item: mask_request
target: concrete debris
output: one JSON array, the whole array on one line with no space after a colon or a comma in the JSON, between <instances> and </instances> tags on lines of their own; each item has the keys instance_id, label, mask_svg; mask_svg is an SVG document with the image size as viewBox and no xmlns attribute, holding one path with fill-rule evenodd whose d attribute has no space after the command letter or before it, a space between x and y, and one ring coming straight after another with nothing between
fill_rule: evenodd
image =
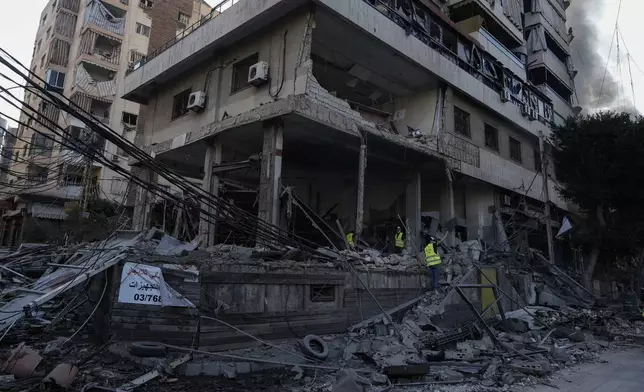
<instances>
[{"instance_id":1,"label":"concrete debris","mask_svg":"<svg viewBox=\"0 0 644 392\"><path fill-rule=\"evenodd\" d=\"M373 249L346 250L339 253L323 247L311 253L293 247L277 250L218 244L201 250L192 243L184 243L156 229L145 233L122 232L99 244L82 244L64 249L47 246L29 248L0 257L0 263L13 271L9 280L2 271L3 310L10 318L0 325L0 350L1 358L8 358L0 367L1 379L18 391L33 388L46 373L45 382L63 389L85 385L85 391L121 388L130 391L148 382L150 388L165 390L169 383L182 386L173 390L189 390L190 380L196 377L217 377L217 383L255 383L283 385L285 390L300 391L364 392L392 387L413 392L412 384L466 384L489 391L506 390L536 382L558 370L580 362L596 360L600 352L623 343L644 345L644 321L627 319L619 306L592 306L590 296L562 272L546 267L537 280L532 272L504 273L505 264L520 257L510 253L488 253L479 241L465 241L446 249L443 267L448 277L445 289L426 291L400 287L406 299L398 301L398 292L381 310L352 279L336 278L334 292L318 286L326 301L314 302L304 290L282 295L271 293L280 303L270 305L271 310L255 316L238 312L237 294L229 285L242 271L252 270L263 295L256 312L268 307L268 291L255 267L278 271L280 285L302 285L286 283L295 274L288 269L297 267L297 274L308 274L306 268L321 268L310 276L321 283L346 266L346 260L372 284L374 271L401 271L419 281L428 278L424 265L413 254L386 254ZM193 308L176 307L185 318L160 321L155 337L166 358L139 357L127 351L133 341L109 343L108 347L90 342L100 330L100 315L107 312L102 307L103 278L126 282L108 268L125 265L125 261L145 265L154 261L158 274L171 274L174 281L191 282L195 293L205 270L218 272L221 265L236 268L216 282L222 289ZM154 293L161 288L147 282L131 286L137 295L134 307L113 316L117 322L136 324L140 309L168 310ZM337 302L360 301L360 315L350 314L353 325L343 321L336 335L325 335L325 325L310 315L337 312ZM558 286L535 294L534 288L553 275ZM217 352L209 353L201 337L221 341ZM259 326L285 323L284 330L272 335ZM213 314L233 327L200 323ZM559 298L558 307L542 306L550 294ZM119 302L115 290L105 290L110 303ZM181 333L165 337L165 329ZM253 347L240 338L253 338ZM247 318L253 319L253 326L243 325ZM257 390L251 384L238 390ZM35 385L19 384L34 378ZM140 330L125 326L135 336ZM495 279L485 279L484 275L495 273ZM105 251L92 252L98 245ZM311 306L302 312L304 302ZM304 339L289 339L308 334Z\"/></svg>"}]
</instances>

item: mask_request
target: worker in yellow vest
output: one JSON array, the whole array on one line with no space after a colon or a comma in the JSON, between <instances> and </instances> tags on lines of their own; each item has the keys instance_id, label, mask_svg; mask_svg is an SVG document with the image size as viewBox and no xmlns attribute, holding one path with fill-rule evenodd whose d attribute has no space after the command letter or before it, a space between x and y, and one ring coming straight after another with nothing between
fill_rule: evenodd
<instances>
[{"instance_id":1,"label":"worker in yellow vest","mask_svg":"<svg viewBox=\"0 0 644 392\"><path fill-rule=\"evenodd\" d=\"M401 254L405 247L404 234L402 231L400 226L398 226L396 230L396 233L394 237L395 241L395 247L394 249L396 254Z\"/></svg>"},{"instance_id":2,"label":"worker in yellow vest","mask_svg":"<svg viewBox=\"0 0 644 392\"><path fill-rule=\"evenodd\" d=\"M349 231L346 236L346 240L348 244L350 249L354 249L355 247L355 232L353 231Z\"/></svg>"},{"instance_id":3,"label":"worker in yellow vest","mask_svg":"<svg viewBox=\"0 0 644 392\"><path fill-rule=\"evenodd\" d=\"M436 246L437 246L435 239L431 236L424 250L426 266L428 267L430 276L431 276L433 289L437 289L439 285L440 274L441 256L437 252Z\"/></svg>"}]
</instances>

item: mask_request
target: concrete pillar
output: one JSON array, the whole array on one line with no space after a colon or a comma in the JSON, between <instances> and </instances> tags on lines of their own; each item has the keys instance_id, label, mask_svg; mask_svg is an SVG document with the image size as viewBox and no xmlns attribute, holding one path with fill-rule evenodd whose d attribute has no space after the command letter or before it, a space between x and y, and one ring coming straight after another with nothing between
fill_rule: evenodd
<instances>
[{"instance_id":1,"label":"concrete pillar","mask_svg":"<svg viewBox=\"0 0 644 392\"><path fill-rule=\"evenodd\" d=\"M202 188L205 192L210 194L215 197L218 197L219 185L219 176L213 174L213 166L221 164L222 158L222 144L214 139L206 141L206 148L204 162L204 174ZM202 210L199 227L199 234L201 246L206 247L215 245L216 235L216 220L215 218L216 210L212 203L202 202L201 206Z\"/></svg>"},{"instance_id":2,"label":"concrete pillar","mask_svg":"<svg viewBox=\"0 0 644 392\"><path fill-rule=\"evenodd\" d=\"M440 218L443 229L445 233L445 224L455 218L454 186L452 174L448 167L446 167L446 180L441 191L441 205ZM452 247L455 243L455 237L453 229L445 240L446 244Z\"/></svg>"},{"instance_id":3,"label":"concrete pillar","mask_svg":"<svg viewBox=\"0 0 644 392\"><path fill-rule=\"evenodd\" d=\"M133 217L133 230L140 231L148 229L150 225L150 210L153 197L152 193L148 191L145 187L134 184L135 190L135 199ZM132 167L132 174L139 178L145 182L152 183L155 177L153 173L150 169L141 167Z\"/></svg>"},{"instance_id":4,"label":"concrete pillar","mask_svg":"<svg viewBox=\"0 0 644 392\"><path fill-rule=\"evenodd\" d=\"M279 200L281 181L283 138L283 126L278 120L267 124L264 131L261 166L258 213L258 217L266 222L275 226L279 226L279 214L280 200Z\"/></svg>"},{"instance_id":5,"label":"concrete pillar","mask_svg":"<svg viewBox=\"0 0 644 392\"><path fill-rule=\"evenodd\" d=\"M419 172L414 172L411 176L410 180L407 185L406 194L406 224L407 228L406 237L406 250L412 254L416 254L422 248L421 235L422 224L421 219L421 177Z\"/></svg>"},{"instance_id":6,"label":"concrete pillar","mask_svg":"<svg viewBox=\"0 0 644 392\"><path fill-rule=\"evenodd\" d=\"M364 196L365 174L367 162L367 152L366 145L362 144L360 147L359 159L358 180L357 200L356 217L356 236L361 238L363 229L364 205Z\"/></svg>"}]
</instances>

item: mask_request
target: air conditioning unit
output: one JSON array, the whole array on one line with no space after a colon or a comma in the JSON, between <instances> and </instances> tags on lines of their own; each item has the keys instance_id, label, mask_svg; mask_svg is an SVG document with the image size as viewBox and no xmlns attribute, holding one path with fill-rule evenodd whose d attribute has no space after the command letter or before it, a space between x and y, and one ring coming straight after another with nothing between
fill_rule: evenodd
<instances>
[{"instance_id":1,"label":"air conditioning unit","mask_svg":"<svg viewBox=\"0 0 644 392\"><path fill-rule=\"evenodd\" d=\"M504 102L509 102L511 98L511 93L510 89L506 87L501 91L501 101Z\"/></svg>"},{"instance_id":2,"label":"air conditioning unit","mask_svg":"<svg viewBox=\"0 0 644 392\"><path fill-rule=\"evenodd\" d=\"M206 96L205 92L201 91L197 91L190 94L187 106L187 109L194 111L198 111L202 110L205 106Z\"/></svg>"},{"instance_id":3,"label":"air conditioning unit","mask_svg":"<svg viewBox=\"0 0 644 392\"><path fill-rule=\"evenodd\" d=\"M250 65L248 76L248 83L249 83L257 87L261 86L269 81L269 64L263 61L261 61L251 66Z\"/></svg>"},{"instance_id":4,"label":"air conditioning unit","mask_svg":"<svg viewBox=\"0 0 644 392\"><path fill-rule=\"evenodd\" d=\"M530 109L527 104L523 104L521 107L521 114L525 117L527 117L529 115Z\"/></svg>"},{"instance_id":5,"label":"air conditioning unit","mask_svg":"<svg viewBox=\"0 0 644 392\"><path fill-rule=\"evenodd\" d=\"M505 206L511 206L511 197L508 195L503 195L502 200L502 204Z\"/></svg>"}]
</instances>

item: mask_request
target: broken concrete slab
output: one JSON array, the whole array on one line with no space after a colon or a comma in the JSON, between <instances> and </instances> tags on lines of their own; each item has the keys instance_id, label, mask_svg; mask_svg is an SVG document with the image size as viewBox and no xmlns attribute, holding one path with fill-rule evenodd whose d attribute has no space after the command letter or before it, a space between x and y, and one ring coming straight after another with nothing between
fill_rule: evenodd
<instances>
[{"instance_id":1,"label":"broken concrete slab","mask_svg":"<svg viewBox=\"0 0 644 392\"><path fill-rule=\"evenodd\" d=\"M387 366L383 368L383 372L390 378L395 378L418 377L423 376L430 372L430 364L425 362L424 364L404 365L399 365Z\"/></svg>"},{"instance_id":2,"label":"broken concrete slab","mask_svg":"<svg viewBox=\"0 0 644 392\"><path fill-rule=\"evenodd\" d=\"M521 362L521 363L505 365L509 368L516 371L526 374L538 376L545 376L551 373L552 369L548 361L536 361L532 362Z\"/></svg>"},{"instance_id":3,"label":"broken concrete slab","mask_svg":"<svg viewBox=\"0 0 644 392\"><path fill-rule=\"evenodd\" d=\"M358 376L354 370L350 369L343 369L338 371L336 375L336 380L331 389L331 392L366 392L366 386L370 386L370 381L362 377Z\"/></svg>"}]
</instances>

